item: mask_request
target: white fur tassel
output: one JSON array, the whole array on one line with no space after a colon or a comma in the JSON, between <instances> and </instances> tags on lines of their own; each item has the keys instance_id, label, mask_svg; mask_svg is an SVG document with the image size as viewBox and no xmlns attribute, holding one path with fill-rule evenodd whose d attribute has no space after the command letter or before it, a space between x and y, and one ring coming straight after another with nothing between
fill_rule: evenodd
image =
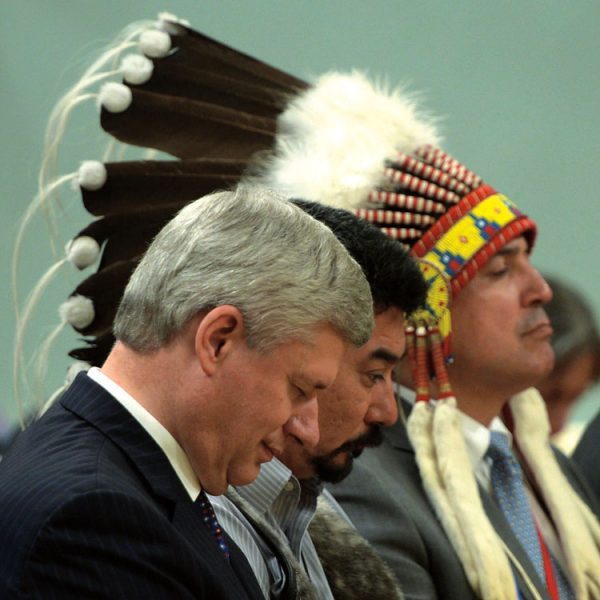
<instances>
[{"instance_id":1,"label":"white fur tassel","mask_svg":"<svg viewBox=\"0 0 600 600\"><path fill-rule=\"evenodd\" d=\"M98 242L93 238L89 236L80 236L67 243L65 251L68 259L71 263L79 269L83 269L93 264L97 259L100 252L100 248Z\"/></svg>"},{"instance_id":2,"label":"white fur tassel","mask_svg":"<svg viewBox=\"0 0 600 600\"><path fill-rule=\"evenodd\" d=\"M500 600L517 599L511 568L498 535L485 515L476 481L472 473L472 469L461 428L454 398L437 402L433 417L433 439L442 482L464 538L466 547L478 576L479 588L482 598Z\"/></svg>"},{"instance_id":3,"label":"white fur tassel","mask_svg":"<svg viewBox=\"0 0 600 600\"><path fill-rule=\"evenodd\" d=\"M531 470L557 529L561 544L568 566L570 580L577 600L586 600L600 597L600 525L587 506L578 497L558 465L548 441L549 429L548 417L543 400L537 390L531 388L511 399L510 406L515 422L515 436L525 460Z\"/></svg>"},{"instance_id":4,"label":"white fur tassel","mask_svg":"<svg viewBox=\"0 0 600 600\"><path fill-rule=\"evenodd\" d=\"M436 402L435 407L421 402L415 405L408 420L408 434L415 451L415 455L425 490L444 529L460 559L471 587L483 600L516 600L517 596L509 563L501 547L499 539L485 515L458 421L455 398Z\"/></svg>"},{"instance_id":5,"label":"white fur tassel","mask_svg":"<svg viewBox=\"0 0 600 600\"><path fill-rule=\"evenodd\" d=\"M92 300L81 295L76 295L70 297L59 306L59 314L62 322L67 323L76 329L82 329L90 325L94 321L95 313Z\"/></svg>"},{"instance_id":6,"label":"white fur tassel","mask_svg":"<svg viewBox=\"0 0 600 600\"><path fill-rule=\"evenodd\" d=\"M136 85L140 85L146 83L151 77L153 72L154 66L153 62L145 56L137 54L129 54L122 59L121 68L123 74L124 80L128 83Z\"/></svg>"},{"instance_id":7,"label":"white fur tassel","mask_svg":"<svg viewBox=\"0 0 600 600\"><path fill-rule=\"evenodd\" d=\"M432 120L419 113L414 100L397 90L387 90L382 86L376 87L361 73L355 72L351 74L330 73L320 77L315 86L293 99L279 118L275 154L263 165L264 169L259 178L263 184L278 190L285 195L305 198L345 209L360 207L365 201L369 192L382 181L385 160L396 156L397 152L410 152L425 144L439 145L439 138Z\"/></svg>"},{"instance_id":8,"label":"white fur tassel","mask_svg":"<svg viewBox=\"0 0 600 600\"><path fill-rule=\"evenodd\" d=\"M132 93L129 87L122 84L114 82L110 82L103 85L99 93L98 98L98 103L109 111L109 112L116 113L124 112L130 105L132 101Z\"/></svg>"},{"instance_id":9,"label":"white fur tassel","mask_svg":"<svg viewBox=\"0 0 600 600\"><path fill-rule=\"evenodd\" d=\"M77 173L76 182L79 186L87 190L95 191L103 187L107 178L107 171L105 166L102 162L94 160L86 160L88 161L83 161Z\"/></svg>"},{"instance_id":10,"label":"white fur tassel","mask_svg":"<svg viewBox=\"0 0 600 600\"><path fill-rule=\"evenodd\" d=\"M139 42L139 48L142 53L151 58L160 58L166 56L171 49L171 39L169 34L163 31L155 30L147 30L140 35Z\"/></svg>"}]
</instances>

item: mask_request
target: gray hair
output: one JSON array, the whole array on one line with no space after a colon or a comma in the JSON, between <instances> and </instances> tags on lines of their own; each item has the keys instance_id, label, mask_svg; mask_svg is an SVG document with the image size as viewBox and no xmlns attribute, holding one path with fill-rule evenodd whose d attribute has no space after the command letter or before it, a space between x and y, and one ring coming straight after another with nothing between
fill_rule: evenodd
<instances>
[{"instance_id":1,"label":"gray hair","mask_svg":"<svg viewBox=\"0 0 600 600\"><path fill-rule=\"evenodd\" d=\"M264 352L289 339L307 339L307 328L322 323L330 323L345 339L358 346L364 344L370 337L373 325L372 297L362 271L329 229L280 196L265 188L241 186L234 191L213 193L186 206L158 234L135 270L125 290L114 323L114 336L137 351L152 351L162 346L199 312L227 304L236 306L244 317L248 344Z\"/></svg>"}]
</instances>

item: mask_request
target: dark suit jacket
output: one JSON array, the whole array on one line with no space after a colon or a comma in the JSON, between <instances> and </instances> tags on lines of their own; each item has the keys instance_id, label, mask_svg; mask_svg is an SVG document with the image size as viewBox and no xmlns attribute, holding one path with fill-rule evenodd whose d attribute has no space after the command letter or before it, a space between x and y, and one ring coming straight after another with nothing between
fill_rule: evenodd
<instances>
[{"instance_id":1,"label":"dark suit jacket","mask_svg":"<svg viewBox=\"0 0 600 600\"><path fill-rule=\"evenodd\" d=\"M585 431L572 456L573 460L578 466L589 484L598 501L600 498L600 412L588 426Z\"/></svg>"},{"instance_id":2,"label":"dark suit jacket","mask_svg":"<svg viewBox=\"0 0 600 600\"><path fill-rule=\"evenodd\" d=\"M388 563L399 580L406 599L470 600L476 597L469 584L458 557L433 511L422 485L413 449L409 441L404 424L400 422L386 432L385 441L381 447L367 450L355 464L352 474L341 483L331 486L330 490L343 507L359 531L376 549ZM487 493L480 489L483 506L493 526L525 569L531 579L538 587L543 598L548 597L532 566L498 507ZM571 469L562 455L559 460L570 479ZM516 574L520 589L524 589L520 576ZM523 598L531 598L529 591L523 591ZM574 487L584 495L579 486L576 481Z\"/></svg>"},{"instance_id":3,"label":"dark suit jacket","mask_svg":"<svg viewBox=\"0 0 600 600\"><path fill-rule=\"evenodd\" d=\"M199 508L193 504L164 454L147 433L113 397L82 373L57 404L21 435L0 464L0 598L143 598L147 600L181 598L234 599L263 598L246 559L230 539L231 559L229 564L201 519Z\"/></svg>"}]
</instances>

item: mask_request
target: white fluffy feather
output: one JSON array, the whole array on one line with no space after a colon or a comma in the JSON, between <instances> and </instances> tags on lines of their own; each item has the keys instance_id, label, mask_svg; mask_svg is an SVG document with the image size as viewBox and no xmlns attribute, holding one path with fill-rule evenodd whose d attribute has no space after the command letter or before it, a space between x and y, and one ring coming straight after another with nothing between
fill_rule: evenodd
<instances>
[{"instance_id":1,"label":"white fluffy feather","mask_svg":"<svg viewBox=\"0 0 600 600\"><path fill-rule=\"evenodd\" d=\"M93 238L89 236L80 236L68 242L65 250L68 260L79 269L83 269L93 264L97 259L100 253L100 248L98 242Z\"/></svg>"},{"instance_id":2,"label":"white fluffy feather","mask_svg":"<svg viewBox=\"0 0 600 600\"><path fill-rule=\"evenodd\" d=\"M76 329L82 329L90 325L94 321L95 313L93 303L91 299L80 295L73 295L59 306L59 314L62 322L67 323Z\"/></svg>"},{"instance_id":3,"label":"white fluffy feather","mask_svg":"<svg viewBox=\"0 0 600 600\"><path fill-rule=\"evenodd\" d=\"M389 90L382 86L376 86L360 73L342 74L333 72L320 77L315 86L293 99L278 120L278 132L274 156L264 165L261 182L289 196L300 197L347 209L355 208L363 204L369 192L381 182L385 158L394 158L397 152L409 152L425 144L439 145L439 137L432 119L420 113L413 99L399 90Z\"/></svg>"},{"instance_id":4,"label":"white fluffy feather","mask_svg":"<svg viewBox=\"0 0 600 600\"><path fill-rule=\"evenodd\" d=\"M145 56L137 54L129 54L122 59L121 67L124 79L127 83L138 85L146 83L152 75L154 66L153 62Z\"/></svg>"},{"instance_id":5,"label":"white fluffy feather","mask_svg":"<svg viewBox=\"0 0 600 600\"><path fill-rule=\"evenodd\" d=\"M171 51L172 44L170 35L164 31L154 30L148 30L143 32L140 36L138 45L141 52L151 58L160 58L165 56Z\"/></svg>"},{"instance_id":6,"label":"white fluffy feather","mask_svg":"<svg viewBox=\"0 0 600 600\"><path fill-rule=\"evenodd\" d=\"M110 82L103 85L98 96L98 103L109 111L109 112L116 113L124 112L130 105L132 101L132 93L129 87L122 84L114 82Z\"/></svg>"},{"instance_id":7,"label":"white fluffy feather","mask_svg":"<svg viewBox=\"0 0 600 600\"><path fill-rule=\"evenodd\" d=\"M107 171L105 166L102 162L94 160L86 160L88 161L83 161L77 173L76 182L78 185L88 190L98 190L105 184L107 177Z\"/></svg>"}]
</instances>

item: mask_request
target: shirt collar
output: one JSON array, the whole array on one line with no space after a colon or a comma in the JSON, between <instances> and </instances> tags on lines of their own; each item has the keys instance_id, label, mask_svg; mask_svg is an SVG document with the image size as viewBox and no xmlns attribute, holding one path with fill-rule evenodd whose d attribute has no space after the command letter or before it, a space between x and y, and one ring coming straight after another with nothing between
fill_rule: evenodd
<instances>
[{"instance_id":1,"label":"shirt collar","mask_svg":"<svg viewBox=\"0 0 600 600\"><path fill-rule=\"evenodd\" d=\"M195 501L201 490L199 482L184 451L175 439L165 427L133 397L98 368L93 366L86 375L107 391L122 405L150 436L162 450L166 456L192 501Z\"/></svg>"},{"instance_id":2,"label":"shirt collar","mask_svg":"<svg viewBox=\"0 0 600 600\"><path fill-rule=\"evenodd\" d=\"M500 431L508 437L510 445L512 446L512 435L503 422L499 417L495 417L488 428L458 409L459 420L461 429L465 441L466 447L470 462L475 472L480 469L485 460L485 456L489 446L490 440L490 431ZM416 395L415 391L401 384L395 383L394 388L397 396L401 398L411 405L414 405Z\"/></svg>"},{"instance_id":3,"label":"shirt collar","mask_svg":"<svg viewBox=\"0 0 600 600\"><path fill-rule=\"evenodd\" d=\"M283 490L286 485L290 484L298 487L298 481L292 474L291 470L275 457L269 462L261 465L258 477L251 484L244 486L236 487L236 491L249 503L264 514L270 511L271 507Z\"/></svg>"}]
</instances>

